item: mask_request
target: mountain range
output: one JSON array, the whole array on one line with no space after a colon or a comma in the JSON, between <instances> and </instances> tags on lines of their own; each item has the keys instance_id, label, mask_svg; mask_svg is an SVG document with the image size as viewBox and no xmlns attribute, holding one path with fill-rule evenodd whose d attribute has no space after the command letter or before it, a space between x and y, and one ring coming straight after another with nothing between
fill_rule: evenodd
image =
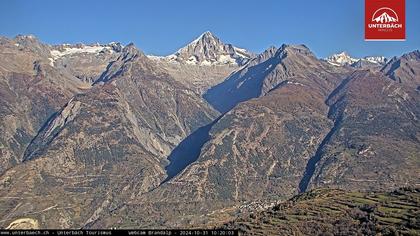
<instances>
[{"instance_id":1,"label":"mountain range","mask_svg":"<svg viewBox=\"0 0 420 236\"><path fill-rule=\"evenodd\" d=\"M242 214L243 209L266 217L268 208L282 204L290 211L288 199L299 199L323 189L333 189L331 201L338 202L344 197L375 192L383 194L402 188L416 189L420 183L420 54L418 50L388 59L381 57L365 57L357 60L344 53L320 60L306 45L283 45L269 48L258 54L224 43L210 32L205 32L195 40L171 55L162 57L146 55L133 44L48 45L41 42L34 36L0 37L0 219L0 228L40 227L45 228L157 228L230 227L249 225ZM408 228L419 233L418 221ZM403 193L413 198L419 198L417 190L412 193ZM396 230L403 232L408 226L399 225ZM286 226L271 223L272 228ZM418 203L412 210L419 211Z\"/></svg>"}]
</instances>

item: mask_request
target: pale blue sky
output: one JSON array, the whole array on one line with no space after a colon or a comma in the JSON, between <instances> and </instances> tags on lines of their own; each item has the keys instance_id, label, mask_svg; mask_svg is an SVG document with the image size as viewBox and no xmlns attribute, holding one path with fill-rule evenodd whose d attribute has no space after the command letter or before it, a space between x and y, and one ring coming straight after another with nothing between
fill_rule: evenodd
<instances>
[{"instance_id":1,"label":"pale blue sky","mask_svg":"<svg viewBox=\"0 0 420 236\"><path fill-rule=\"evenodd\" d=\"M34 34L43 42L55 44L64 43L92 43L97 42L104 43L115 41L125 43L134 42L139 48L149 54L164 55L172 53L205 31L211 31L225 42L257 52L261 52L272 44L278 46L284 43L307 44L320 58L344 50L356 57L367 55L383 55L388 56L397 55L420 48L420 0L406 0L407 10L407 42L365 42L363 24L364 0L281 0L240 0L214 0L208 1L186 0L137 0L121 0L117 1L101 0L77 0L67 1L47 0L39 1L17 0L0 0L0 35L10 37L20 34Z\"/></svg>"}]
</instances>

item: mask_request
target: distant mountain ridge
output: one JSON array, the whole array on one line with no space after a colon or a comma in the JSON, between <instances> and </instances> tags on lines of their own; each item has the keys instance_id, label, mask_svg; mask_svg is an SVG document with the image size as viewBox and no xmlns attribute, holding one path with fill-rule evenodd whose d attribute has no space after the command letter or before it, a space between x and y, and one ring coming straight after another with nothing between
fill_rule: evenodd
<instances>
[{"instance_id":1,"label":"distant mountain ridge","mask_svg":"<svg viewBox=\"0 0 420 236\"><path fill-rule=\"evenodd\" d=\"M385 65L388 60L386 57L380 56L366 56L362 58L354 58L351 56L346 52L340 52L342 53L334 54L324 59L326 61L331 64L335 66L350 66L358 68L367 67L377 66L381 66Z\"/></svg>"}]
</instances>

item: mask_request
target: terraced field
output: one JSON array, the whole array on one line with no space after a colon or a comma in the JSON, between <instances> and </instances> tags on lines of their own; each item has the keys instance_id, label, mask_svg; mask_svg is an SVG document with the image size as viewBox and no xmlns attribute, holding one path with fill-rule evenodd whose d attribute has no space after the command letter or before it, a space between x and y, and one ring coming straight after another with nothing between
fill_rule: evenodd
<instances>
[{"instance_id":1,"label":"terraced field","mask_svg":"<svg viewBox=\"0 0 420 236\"><path fill-rule=\"evenodd\" d=\"M321 189L315 190L298 196L286 202L282 203L262 212L252 213L239 217L232 221L223 225L222 228L239 229L242 234L247 235L360 235L420 235L420 189L416 188L406 188L387 193L372 193L346 192L341 190Z\"/></svg>"}]
</instances>

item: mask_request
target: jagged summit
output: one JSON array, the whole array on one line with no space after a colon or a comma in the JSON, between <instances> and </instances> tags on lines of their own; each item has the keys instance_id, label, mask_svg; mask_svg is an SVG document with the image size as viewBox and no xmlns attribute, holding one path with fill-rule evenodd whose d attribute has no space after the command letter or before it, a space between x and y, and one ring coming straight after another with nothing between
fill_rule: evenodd
<instances>
[{"instance_id":1,"label":"jagged summit","mask_svg":"<svg viewBox=\"0 0 420 236\"><path fill-rule=\"evenodd\" d=\"M387 75L392 79L399 82L399 83L403 83L407 86L411 87L420 92L420 68L419 64L420 60L420 50L416 50L411 52L406 53L399 57L395 57L389 60L386 64L381 70L383 72Z\"/></svg>"},{"instance_id":2,"label":"jagged summit","mask_svg":"<svg viewBox=\"0 0 420 236\"><path fill-rule=\"evenodd\" d=\"M263 52L257 55L253 60L253 61L257 61L253 64L261 63L259 62L264 61L274 56L276 53L278 49L278 48L274 46L271 46L268 48Z\"/></svg>"},{"instance_id":3,"label":"jagged summit","mask_svg":"<svg viewBox=\"0 0 420 236\"><path fill-rule=\"evenodd\" d=\"M136 47L134 43L129 43L129 44L125 46L122 50L122 53L125 54L130 54L134 55L141 54L143 55L143 53Z\"/></svg>"},{"instance_id":4,"label":"jagged summit","mask_svg":"<svg viewBox=\"0 0 420 236\"><path fill-rule=\"evenodd\" d=\"M182 48L177 51L176 53L180 53L186 49L189 47L187 46L195 46L201 42L204 44L214 41L216 45L217 44L222 44L222 43L219 38L214 35L209 31L207 31L203 33L198 37L189 43L189 44Z\"/></svg>"},{"instance_id":5,"label":"jagged summit","mask_svg":"<svg viewBox=\"0 0 420 236\"><path fill-rule=\"evenodd\" d=\"M14 43L14 45L22 50L25 50L34 52L38 54L46 55L49 54L49 46L45 44L44 44L35 36L30 34L26 35L18 34L20 35L18 35L12 39Z\"/></svg>"},{"instance_id":6,"label":"jagged summit","mask_svg":"<svg viewBox=\"0 0 420 236\"><path fill-rule=\"evenodd\" d=\"M311 50L305 45L303 44L282 44L280 48L278 49L283 50L295 50L301 52L306 52Z\"/></svg>"},{"instance_id":7,"label":"jagged summit","mask_svg":"<svg viewBox=\"0 0 420 236\"><path fill-rule=\"evenodd\" d=\"M403 56L402 54L402 58L406 59L407 60L420 60L420 50L414 50L414 51L407 53L406 52Z\"/></svg>"},{"instance_id":8,"label":"jagged summit","mask_svg":"<svg viewBox=\"0 0 420 236\"><path fill-rule=\"evenodd\" d=\"M293 45L291 44L282 44L280 48L277 50L276 54L286 55L287 53L298 54L304 56L308 56L315 57L315 56L312 52L306 45L302 44Z\"/></svg>"},{"instance_id":9,"label":"jagged summit","mask_svg":"<svg viewBox=\"0 0 420 236\"><path fill-rule=\"evenodd\" d=\"M185 46L180 49L175 53L165 57L155 57L151 56L152 59L161 59L173 62L183 63L193 65L211 66L212 65L242 65L249 61L249 59L253 57L253 54L244 49L236 47L231 44L225 44L217 37L209 31L206 31L197 38Z\"/></svg>"},{"instance_id":10,"label":"jagged summit","mask_svg":"<svg viewBox=\"0 0 420 236\"><path fill-rule=\"evenodd\" d=\"M287 57L295 57L294 61L295 60L297 60L296 57L297 55L300 59L298 60L308 61L306 60L312 61L312 59L316 59L315 55L313 53L306 45L302 44L293 45L291 44L283 44L278 48L274 46L271 46L268 48L263 52L254 57L246 66L247 67L253 66L257 64L259 64L271 58L275 58L278 64L282 59L283 59Z\"/></svg>"}]
</instances>

